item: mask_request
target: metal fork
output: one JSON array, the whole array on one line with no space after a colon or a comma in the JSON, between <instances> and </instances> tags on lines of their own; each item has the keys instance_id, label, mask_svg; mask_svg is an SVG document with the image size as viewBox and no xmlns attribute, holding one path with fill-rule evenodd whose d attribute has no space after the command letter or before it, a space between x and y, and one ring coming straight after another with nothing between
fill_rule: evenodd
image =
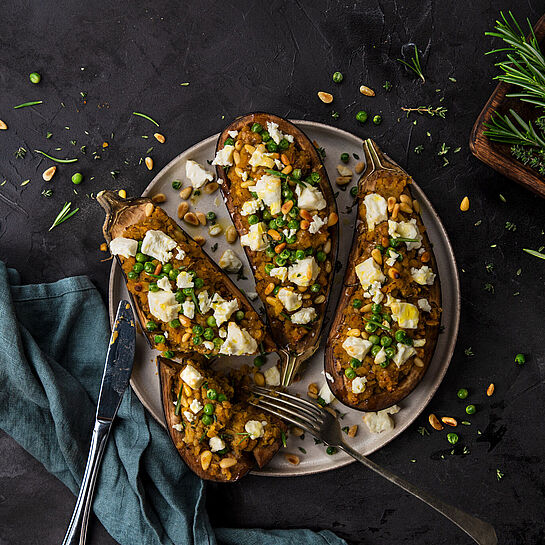
<instances>
[{"instance_id":1,"label":"metal fork","mask_svg":"<svg viewBox=\"0 0 545 545\"><path fill-rule=\"evenodd\" d=\"M249 389L254 395L249 400L253 405L303 429L329 446L336 447L342 450L381 476L418 498L454 523L480 545L496 545L498 541L494 528L489 524L467 513L436 498L396 475L390 471L381 467L355 450L344 442L340 425L338 419L318 405L284 392L255 386Z\"/></svg>"}]
</instances>

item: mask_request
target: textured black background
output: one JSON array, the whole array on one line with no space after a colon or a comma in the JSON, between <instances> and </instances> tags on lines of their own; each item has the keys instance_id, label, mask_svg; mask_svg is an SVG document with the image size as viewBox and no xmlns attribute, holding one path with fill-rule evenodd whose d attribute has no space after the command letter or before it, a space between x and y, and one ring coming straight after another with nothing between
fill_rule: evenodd
<instances>
[{"instance_id":1,"label":"textured black background","mask_svg":"<svg viewBox=\"0 0 545 545\"><path fill-rule=\"evenodd\" d=\"M453 2L379 0L366 2L307 1L165 2L64 2L45 0L33 2L2 2L0 9L0 116L10 127L0 136L0 196L0 257L21 272L25 282L53 281L69 275L88 274L104 294L110 263L100 263L102 210L87 194L105 188L125 188L128 194L139 194L153 176L139 161L152 144L156 172L183 149L220 130L234 116L256 109L338 125L363 137L372 136L415 177L437 209L452 240L460 268L462 292L462 322L458 346L445 380L428 409L463 419L465 403L455 398L458 387L468 387L479 411L459 433L470 454L435 456L448 446L444 432L422 437L416 429L427 422L425 417L371 458L418 484L495 524L502 544L545 543L544 407L543 382L544 263L520 251L545 245L543 201L479 163L470 155L467 144L471 126L493 88L493 59L483 55L493 42L484 36L501 9L513 9L521 21L527 15L534 23L541 14L540 2L458 0ZM286 480L249 477L235 486L209 486L209 511L215 524L229 526L330 528L353 543L384 545L392 543L451 544L471 541L424 505L357 465L320 475ZM73 495L6 435L0 435L0 545L60 543L74 503ZM23 160L13 157L19 146L49 150L62 146L59 156L73 156L85 144L89 152L76 165L86 178L75 196L69 176L77 169L63 164L49 185L40 176L50 163L29 152ZM405 42L414 40L424 51L425 85L410 77L396 60ZM446 119L401 116L400 107L439 103L441 96L448 111ZM74 218L49 233L47 229L66 199L82 209ZM140 138L155 132L150 124L129 114L136 109L159 119L167 144ZM359 108L384 115L382 125L359 125L354 117ZM91 541L94 545L114 543L97 522ZM330 90L336 98L328 107L315 98L318 90ZM451 147L446 168L436 153L443 142ZM362 82L377 90L376 98L363 97L357 90ZM14 104L41 99L44 105L13 111ZM526 366L517 368L512 359L520 350L529 355ZM478 441L478 431L491 431L498 444ZM463 215L458 206L464 195L470 196L471 210ZM29 84L28 74L35 70L44 75L40 85ZM346 74L341 86L330 82L335 69ZM494 397L488 400L483 391L492 380L497 385ZM390 94L381 89L386 79L394 84ZM46 186L54 190L51 199L40 195ZM517 224L514 232L505 229L506 220ZM412 150L421 143L425 149L419 156ZM486 282L494 285L494 293L483 290ZM330 116L333 109L341 113L337 122ZM115 181L109 174L113 169L121 172ZM492 273L485 270L485 263L495 264ZM102 159L91 159L95 149ZM475 356L464 355L470 346ZM499 482L497 468L505 474Z\"/></svg>"}]
</instances>

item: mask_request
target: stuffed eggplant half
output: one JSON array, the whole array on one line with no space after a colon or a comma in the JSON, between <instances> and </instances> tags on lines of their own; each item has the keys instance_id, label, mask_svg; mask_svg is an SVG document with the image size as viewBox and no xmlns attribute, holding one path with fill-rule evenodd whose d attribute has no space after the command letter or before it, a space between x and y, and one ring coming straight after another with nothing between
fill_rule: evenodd
<instances>
[{"instance_id":1,"label":"stuffed eggplant half","mask_svg":"<svg viewBox=\"0 0 545 545\"><path fill-rule=\"evenodd\" d=\"M158 362L164 413L169 433L179 453L189 467L203 479L222 482L235 482L255 467L264 468L281 446L287 428L283 422L267 413L260 411L252 403L245 386L250 385L251 375L246 367L234 370L225 376L212 372L205 363L204 358L197 354L183 358L182 364L160 357Z\"/></svg>"},{"instance_id":2,"label":"stuffed eggplant half","mask_svg":"<svg viewBox=\"0 0 545 545\"><path fill-rule=\"evenodd\" d=\"M351 252L345 276L343 290L327 343L325 368L333 394L345 404L355 409L366 411L377 411L392 406L410 393L423 377L433 355L440 327L441 301L440 285L434 255L419 213L420 209L418 202L412 198L410 187L412 181L409 175L379 150L373 141L367 140L364 144L366 168L359 183L357 199L358 213Z\"/></svg>"},{"instance_id":3,"label":"stuffed eggplant half","mask_svg":"<svg viewBox=\"0 0 545 545\"><path fill-rule=\"evenodd\" d=\"M256 290L265 307L274 340L280 348L283 360L282 385L289 385L302 362L313 354L320 342L320 335L335 268L338 237L338 218L335 199L319 153L313 144L303 132L285 119L270 114L254 113L235 120L221 133L213 163L217 168L222 194L251 266L256 284Z\"/></svg>"},{"instance_id":4,"label":"stuffed eggplant half","mask_svg":"<svg viewBox=\"0 0 545 545\"><path fill-rule=\"evenodd\" d=\"M266 327L246 298L227 276L206 254L198 244L163 211L148 198L122 199L111 191L104 191L96 197L107 213L103 231L111 252L119 261L127 282L127 287L135 307L142 328L151 346L162 351L165 357L173 357L175 353L198 353L208 357L220 354L231 355L242 355L274 351L275 347L266 331Z\"/></svg>"}]
</instances>

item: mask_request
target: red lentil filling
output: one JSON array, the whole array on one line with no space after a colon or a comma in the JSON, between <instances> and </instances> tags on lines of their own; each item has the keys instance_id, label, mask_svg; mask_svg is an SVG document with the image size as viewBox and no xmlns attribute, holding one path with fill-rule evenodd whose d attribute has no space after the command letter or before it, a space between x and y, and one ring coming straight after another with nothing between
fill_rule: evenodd
<instances>
[{"instance_id":1,"label":"red lentil filling","mask_svg":"<svg viewBox=\"0 0 545 545\"><path fill-rule=\"evenodd\" d=\"M173 357L174 352L195 352L209 356L219 354L226 335L227 322L218 326L212 309L201 311L200 294L206 291L210 298L217 294L227 301L237 300L239 309L230 316L228 322L234 322L241 328L248 332L260 348L268 351L270 348L264 324L246 300L233 294L225 282L225 275L211 263L197 244L183 233L174 221L157 206L151 215L144 220L127 227L123 233L123 237L138 240L138 252L135 257L127 258L119 255L126 276L128 289L133 296L144 316L143 325L157 349L164 351L165 357ZM151 314L148 299L148 293L159 291L158 283L164 282L163 278L167 279L174 294L176 302L182 305L179 315L166 323ZM141 253L142 240L148 230L162 231L177 242L177 246L172 252L172 257L166 264ZM194 287L182 289L177 287L177 279L180 272L188 273L192 276ZM195 306L192 318L184 315L184 302L191 302ZM178 253L178 249L182 249L183 255Z\"/></svg>"},{"instance_id":2,"label":"red lentil filling","mask_svg":"<svg viewBox=\"0 0 545 545\"><path fill-rule=\"evenodd\" d=\"M245 245L244 235L259 227L262 232L262 246L257 250L246 242L246 249L254 271L257 291L266 308L275 339L284 345L296 343L309 334L324 312L334 265L331 254L332 243L329 228L337 222L334 204L320 200L324 195L323 167L314 163L309 152L301 148L294 137L283 133L278 143L273 140L269 127L254 123L243 127L236 136L227 139L224 145L234 145L233 165L227 169L233 203L239 213L242 225L241 242ZM259 180L275 180L280 187L279 199L272 203L257 189ZM298 263L302 270L311 264L314 268L310 280L297 283L289 273ZM297 301L287 302L285 290L281 292L282 287L296 294ZM265 157L259 161L256 154L260 154ZM306 194L299 196L308 187Z\"/></svg>"},{"instance_id":3,"label":"red lentil filling","mask_svg":"<svg viewBox=\"0 0 545 545\"><path fill-rule=\"evenodd\" d=\"M380 289L382 296L375 293L376 303L372 298L368 287L364 289L357 275L355 279L356 286L348 287L351 291L349 303L344 309L339 334L334 342L334 354L337 373L342 374L349 403L357 403L383 392L392 392L415 366L423 367L425 358L430 357L438 334L441 310L440 306L439 278L435 278L431 285L417 283L411 273L425 266L437 273L435 262L428 239L424 236L425 228L418 213L419 207L411 198L406 188L411 179L404 177L378 179L374 191L366 192L379 194L388 202L387 219L400 223L415 219L418 232L422 239L420 248L407 249L406 242L396 241L390 232L388 221L382 221L369 231L366 219L366 206L361 198L358 213L357 254L351 266L356 266L370 258L385 276ZM342 345L351 337L368 341L371 345L363 359L351 356ZM417 328L403 327L407 320L415 317L415 310L418 321ZM406 360L396 353L407 350L411 354ZM419 300L425 300L431 308L424 310L419 304ZM395 303L410 303L412 307L399 308ZM398 207L403 201L406 206Z\"/></svg>"}]
</instances>

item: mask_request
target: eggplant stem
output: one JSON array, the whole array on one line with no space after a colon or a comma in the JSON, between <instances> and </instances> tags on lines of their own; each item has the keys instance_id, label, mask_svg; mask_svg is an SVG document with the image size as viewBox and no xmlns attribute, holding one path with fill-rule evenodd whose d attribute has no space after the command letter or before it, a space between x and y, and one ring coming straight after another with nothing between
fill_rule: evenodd
<instances>
[{"instance_id":1,"label":"eggplant stem","mask_svg":"<svg viewBox=\"0 0 545 545\"><path fill-rule=\"evenodd\" d=\"M372 166L372 170L365 173L365 177L367 177L377 170L388 170L392 171L398 169L385 166L382 162L377 149L375 142L371 139L365 139L363 146L364 151L369 162Z\"/></svg>"}]
</instances>

